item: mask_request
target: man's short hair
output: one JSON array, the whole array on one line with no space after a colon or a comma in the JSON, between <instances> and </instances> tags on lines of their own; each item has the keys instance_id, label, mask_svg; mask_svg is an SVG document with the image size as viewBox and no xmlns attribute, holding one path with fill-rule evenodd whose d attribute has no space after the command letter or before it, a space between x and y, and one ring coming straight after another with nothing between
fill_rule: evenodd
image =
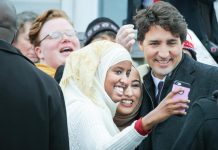
<instances>
[{"instance_id":1,"label":"man's short hair","mask_svg":"<svg viewBox=\"0 0 218 150\"><path fill-rule=\"evenodd\" d=\"M187 32L187 24L184 18L175 7L168 3L166 2L160 1L155 3L146 9L143 9L137 12L137 14L134 18L138 31L137 40L139 41L143 41L145 37L145 35L149 30L151 26L156 26L156 25L160 26L167 31L169 31L175 36L180 37L181 42L185 41Z\"/></svg>"}]
</instances>

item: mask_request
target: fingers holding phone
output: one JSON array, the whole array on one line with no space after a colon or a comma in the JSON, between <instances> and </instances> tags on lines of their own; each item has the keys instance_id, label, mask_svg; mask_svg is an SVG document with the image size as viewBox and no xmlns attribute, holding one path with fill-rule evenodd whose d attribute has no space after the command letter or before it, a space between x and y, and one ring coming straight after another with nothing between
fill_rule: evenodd
<instances>
[{"instance_id":1,"label":"fingers holding phone","mask_svg":"<svg viewBox=\"0 0 218 150\"><path fill-rule=\"evenodd\" d=\"M176 80L176 82L175 80L173 86L172 91L180 90L178 91L180 92L176 92L178 93L173 97L174 100L179 99L188 99L189 94L190 90L190 84L188 83Z\"/></svg>"},{"instance_id":2,"label":"fingers holding phone","mask_svg":"<svg viewBox=\"0 0 218 150\"><path fill-rule=\"evenodd\" d=\"M181 81L175 80L172 88L172 92L176 93L175 94L172 98L174 101L181 100L187 100L189 99L190 85L191 84ZM182 109L182 108L177 111L179 111L184 112L186 115L186 109ZM183 104L178 103L177 105L179 106Z\"/></svg>"},{"instance_id":3,"label":"fingers holding phone","mask_svg":"<svg viewBox=\"0 0 218 150\"><path fill-rule=\"evenodd\" d=\"M186 111L185 110L189 107L188 104L191 101L187 99L190 91L190 85L183 82L177 81L175 81L173 87L172 91L161 101L157 107L144 117L144 119L151 120L155 124L159 123L165 120L171 116L173 115L177 115L181 116L182 115L186 115Z\"/></svg>"}]
</instances>

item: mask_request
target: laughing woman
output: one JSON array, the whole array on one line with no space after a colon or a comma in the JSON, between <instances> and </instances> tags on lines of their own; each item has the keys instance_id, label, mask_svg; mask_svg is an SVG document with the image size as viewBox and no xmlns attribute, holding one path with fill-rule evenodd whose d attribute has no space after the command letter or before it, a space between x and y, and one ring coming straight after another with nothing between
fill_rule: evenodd
<instances>
[{"instance_id":1,"label":"laughing woman","mask_svg":"<svg viewBox=\"0 0 218 150\"><path fill-rule=\"evenodd\" d=\"M70 53L79 49L80 49L80 43L78 38L74 27L70 21L70 20L64 11L56 9L51 9L44 12L37 17L32 24L31 29L30 27L29 37L31 44L33 44L36 54L39 59L39 63L36 64L36 67L51 76L54 77L56 70L59 66L64 64L66 59L70 54Z\"/></svg>"},{"instance_id":2,"label":"laughing woman","mask_svg":"<svg viewBox=\"0 0 218 150\"><path fill-rule=\"evenodd\" d=\"M131 72L128 79L128 84L124 92L120 102L117 108L116 113L114 119L115 124L116 124L120 131L132 124L137 116L139 112L139 109L141 105L142 99L142 86L141 79L139 73L135 67L131 67Z\"/></svg>"},{"instance_id":3,"label":"laughing woman","mask_svg":"<svg viewBox=\"0 0 218 150\"><path fill-rule=\"evenodd\" d=\"M117 149L133 150L145 138L154 125L166 119L170 116L176 114L187 114L181 109L188 108L187 104L188 100L172 100L172 96L176 94L178 91L171 92L157 107L156 109L152 111L147 115L131 124L131 125L120 132L119 130L113 121L117 106L117 102L121 101L124 91L128 84L128 79L131 69L132 64L129 52L124 48L118 44L107 41L97 41L71 54L67 59L63 76L60 84L64 94L67 112L69 137L70 141L70 150L85 150L90 149L94 150Z\"/></svg>"}]
</instances>

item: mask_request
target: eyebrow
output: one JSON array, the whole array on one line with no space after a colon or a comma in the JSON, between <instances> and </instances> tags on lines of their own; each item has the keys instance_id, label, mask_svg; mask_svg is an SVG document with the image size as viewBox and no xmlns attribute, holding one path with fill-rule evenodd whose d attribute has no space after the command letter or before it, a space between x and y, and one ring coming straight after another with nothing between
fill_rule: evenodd
<instances>
[{"instance_id":1,"label":"eyebrow","mask_svg":"<svg viewBox=\"0 0 218 150\"><path fill-rule=\"evenodd\" d=\"M136 79L131 82L136 82L141 83L140 80Z\"/></svg>"},{"instance_id":2,"label":"eyebrow","mask_svg":"<svg viewBox=\"0 0 218 150\"><path fill-rule=\"evenodd\" d=\"M170 39L168 40L166 41L168 42L177 41L177 39Z\"/></svg>"},{"instance_id":3,"label":"eyebrow","mask_svg":"<svg viewBox=\"0 0 218 150\"><path fill-rule=\"evenodd\" d=\"M151 41L147 41L150 42L160 42L162 40L149 40Z\"/></svg>"},{"instance_id":4,"label":"eyebrow","mask_svg":"<svg viewBox=\"0 0 218 150\"><path fill-rule=\"evenodd\" d=\"M124 69L124 68L120 66L116 66L116 67L113 68L115 69Z\"/></svg>"}]
</instances>

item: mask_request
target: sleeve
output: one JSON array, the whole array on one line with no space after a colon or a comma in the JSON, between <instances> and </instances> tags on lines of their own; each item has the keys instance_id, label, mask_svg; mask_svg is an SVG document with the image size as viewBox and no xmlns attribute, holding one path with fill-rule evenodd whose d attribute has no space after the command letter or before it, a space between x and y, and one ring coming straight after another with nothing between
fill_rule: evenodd
<instances>
[{"instance_id":1,"label":"sleeve","mask_svg":"<svg viewBox=\"0 0 218 150\"><path fill-rule=\"evenodd\" d=\"M218 146L218 141L217 143L218 137L218 118L216 115L216 118L211 118L205 121L201 130L203 130L198 133L201 134L197 137L202 137L198 139L199 143L202 142L203 142L204 145L198 144L199 148L200 150L200 145L203 150L203 146L206 150L217 150Z\"/></svg>"},{"instance_id":2,"label":"sleeve","mask_svg":"<svg viewBox=\"0 0 218 150\"><path fill-rule=\"evenodd\" d=\"M69 142L67 125L67 121L65 105L63 95L61 90L59 86L57 85L56 84L56 88L52 88L52 92L50 97L49 100L49 116L50 114L49 125L50 129L49 130L49 140L50 150L69 150Z\"/></svg>"},{"instance_id":3,"label":"sleeve","mask_svg":"<svg viewBox=\"0 0 218 150\"><path fill-rule=\"evenodd\" d=\"M203 112L201 108L198 104L195 103L189 113L187 117L183 127L174 145L171 150L187 150L191 149L191 148L195 142L197 134L203 123L204 117Z\"/></svg>"},{"instance_id":4,"label":"sleeve","mask_svg":"<svg viewBox=\"0 0 218 150\"><path fill-rule=\"evenodd\" d=\"M209 90L208 93L212 94L208 96L211 96L214 91L218 89L218 78L217 80L218 72L218 67L211 67L211 72L213 72L209 75L211 76L207 78L210 80L206 80L206 84L211 86L209 86L210 88L206 90Z\"/></svg>"},{"instance_id":5,"label":"sleeve","mask_svg":"<svg viewBox=\"0 0 218 150\"><path fill-rule=\"evenodd\" d=\"M132 150L136 148L142 141L148 135L143 136L138 133L135 129L134 127L135 125L135 121L132 125L126 128L119 133L112 137L111 138L109 142L104 145L106 146L101 146L104 148L102 149L113 150Z\"/></svg>"},{"instance_id":6,"label":"sleeve","mask_svg":"<svg viewBox=\"0 0 218 150\"><path fill-rule=\"evenodd\" d=\"M197 136L196 137L196 143L193 147L198 150L217 150L218 146L218 141L217 143L218 137L218 116L218 111L217 102L215 101L205 101L205 102L201 104L201 105L205 112L205 118L203 123L201 127L198 132Z\"/></svg>"},{"instance_id":7,"label":"sleeve","mask_svg":"<svg viewBox=\"0 0 218 150\"><path fill-rule=\"evenodd\" d=\"M72 110L72 111L68 113L68 125L70 141L70 148L71 150L80 149L85 149L106 150L132 150L137 147L146 136L142 136L138 133L137 132L134 127L134 122L133 124L122 131L114 135L115 136L111 135L107 129L102 117L103 117L100 113L92 108L88 107L80 106L75 106L68 109ZM81 108L79 109L75 110L77 109L75 108Z\"/></svg>"}]
</instances>

